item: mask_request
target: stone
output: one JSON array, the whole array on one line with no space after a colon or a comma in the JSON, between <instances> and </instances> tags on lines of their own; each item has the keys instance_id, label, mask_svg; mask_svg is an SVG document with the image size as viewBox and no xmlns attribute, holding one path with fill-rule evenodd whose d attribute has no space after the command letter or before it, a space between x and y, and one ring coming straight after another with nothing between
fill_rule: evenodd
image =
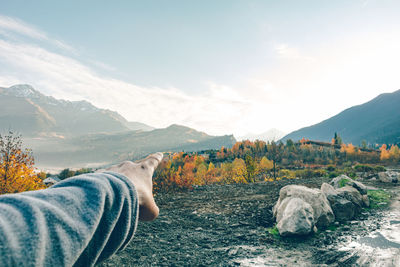
<instances>
[{"instance_id":1,"label":"stone","mask_svg":"<svg viewBox=\"0 0 400 267\"><path fill-rule=\"evenodd\" d=\"M366 186L362 183L357 181L353 181L352 186L353 187L359 191L361 195L366 195L367 193L367 186Z\"/></svg>"},{"instance_id":2,"label":"stone","mask_svg":"<svg viewBox=\"0 0 400 267\"><path fill-rule=\"evenodd\" d=\"M295 197L286 198L287 202L285 208L277 225L277 228L281 236L309 235L313 231L314 225L313 209L310 204L299 198Z\"/></svg>"},{"instance_id":3,"label":"stone","mask_svg":"<svg viewBox=\"0 0 400 267\"><path fill-rule=\"evenodd\" d=\"M370 203L368 195L362 195L362 199L365 207L370 207Z\"/></svg>"},{"instance_id":4,"label":"stone","mask_svg":"<svg viewBox=\"0 0 400 267\"><path fill-rule=\"evenodd\" d=\"M387 171L385 172L379 172L378 174L378 178L381 182L388 183L397 183L399 179L400 174L396 172L392 171Z\"/></svg>"},{"instance_id":5,"label":"stone","mask_svg":"<svg viewBox=\"0 0 400 267\"><path fill-rule=\"evenodd\" d=\"M331 199L334 200L337 196L338 194L333 186L329 184L325 183L324 182L321 186L321 191L327 198L331 203Z\"/></svg>"},{"instance_id":6,"label":"stone","mask_svg":"<svg viewBox=\"0 0 400 267\"><path fill-rule=\"evenodd\" d=\"M367 185L366 187L363 183L356 181L345 175L340 175L339 177L333 178L329 185L331 185L336 189L340 188L343 184L346 186L351 186L358 190L362 196L367 194ZM344 181L344 182L342 181L343 179Z\"/></svg>"},{"instance_id":7,"label":"stone","mask_svg":"<svg viewBox=\"0 0 400 267\"><path fill-rule=\"evenodd\" d=\"M334 213L336 220L340 222L344 222L353 219L356 213L355 211L355 207L353 203L342 196L330 185L324 182L321 186L321 191L324 193L328 200Z\"/></svg>"},{"instance_id":8,"label":"stone","mask_svg":"<svg viewBox=\"0 0 400 267\"><path fill-rule=\"evenodd\" d=\"M358 190L353 187L349 186L345 186L336 190L338 192L339 196L341 196L346 199L350 201L354 204L356 209L356 213L362 209L360 208L364 206L364 203L362 199L362 196Z\"/></svg>"},{"instance_id":9,"label":"stone","mask_svg":"<svg viewBox=\"0 0 400 267\"><path fill-rule=\"evenodd\" d=\"M331 207L334 213L335 217L338 222L344 222L353 219L356 214L356 208L354 204L350 201L342 197L338 196L337 197L334 202L331 203Z\"/></svg>"},{"instance_id":10,"label":"stone","mask_svg":"<svg viewBox=\"0 0 400 267\"><path fill-rule=\"evenodd\" d=\"M330 185L331 185L336 189L340 188L343 183L345 183L345 185L352 184L350 183L355 182L351 178L345 175L341 175L336 177L331 180ZM342 182L340 181L345 180Z\"/></svg>"},{"instance_id":11,"label":"stone","mask_svg":"<svg viewBox=\"0 0 400 267\"><path fill-rule=\"evenodd\" d=\"M283 187L280 191L280 195L278 200L273 209L273 214L277 221L279 222L285 209L288 204L289 200L284 199L291 198L299 198L311 205L313 211L313 215L315 222L316 227L321 228L325 228L331 224L335 219L334 214L331 208L328 200L324 194L318 189L312 189L304 186L298 185L290 185Z\"/></svg>"}]
</instances>

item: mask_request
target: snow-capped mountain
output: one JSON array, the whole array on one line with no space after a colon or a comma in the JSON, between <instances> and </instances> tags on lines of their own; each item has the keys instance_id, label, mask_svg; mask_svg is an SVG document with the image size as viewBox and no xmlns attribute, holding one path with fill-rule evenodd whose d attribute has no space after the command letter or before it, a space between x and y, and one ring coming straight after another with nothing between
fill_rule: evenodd
<instances>
[{"instance_id":1,"label":"snow-capped mountain","mask_svg":"<svg viewBox=\"0 0 400 267\"><path fill-rule=\"evenodd\" d=\"M5 131L9 129L21 133L25 136L41 136L46 135L67 136L71 136L94 133L113 133L133 130L131 125L135 125L135 130L142 130L146 131L153 128L144 124L129 122L117 112L98 108L87 101L76 101L58 100L53 97L44 95L29 85L22 84L12 86L8 88L0 88L0 130Z\"/></svg>"},{"instance_id":2,"label":"snow-capped mountain","mask_svg":"<svg viewBox=\"0 0 400 267\"><path fill-rule=\"evenodd\" d=\"M260 140L268 142L271 141L277 141L281 139L285 134L285 133L277 129L273 128L261 134L248 134L244 136L238 137L238 140L249 140L251 141Z\"/></svg>"}]
</instances>

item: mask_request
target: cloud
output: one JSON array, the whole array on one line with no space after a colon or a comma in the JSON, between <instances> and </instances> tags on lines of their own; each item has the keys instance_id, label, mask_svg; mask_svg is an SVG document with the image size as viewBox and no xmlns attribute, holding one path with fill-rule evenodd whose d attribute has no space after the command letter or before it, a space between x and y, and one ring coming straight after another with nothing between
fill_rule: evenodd
<instances>
[{"instance_id":1,"label":"cloud","mask_svg":"<svg viewBox=\"0 0 400 267\"><path fill-rule=\"evenodd\" d=\"M26 23L18 19L6 16L0 15L0 34L4 35L9 38L14 34L21 35L19 36L29 37L33 39L49 42L60 48L72 52L76 51L72 47L63 42L59 40L53 39L47 36L47 34L37 29L33 26Z\"/></svg>"},{"instance_id":2,"label":"cloud","mask_svg":"<svg viewBox=\"0 0 400 267\"><path fill-rule=\"evenodd\" d=\"M32 84L35 88L44 93L59 98L71 100L87 100L100 107L117 111L129 120L143 122L158 127L165 127L174 123L183 124L213 134L229 133L236 129L239 121L248 112L250 104L239 97L236 91L227 86L220 86L210 83L209 88L202 95L192 96L176 88L143 87L120 80L98 74L95 70L72 57L50 51L33 43L25 41L5 40L0 39L0 64L8 67L0 69L0 86L10 86L16 83L25 83ZM2 16L0 20L0 28L6 30L37 39L45 40L54 45L60 46L57 40L49 39L45 33L28 26L20 21ZM96 65L104 65L96 61Z\"/></svg>"},{"instance_id":3,"label":"cloud","mask_svg":"<svg viewBox=\"0 0 400 267\"><path fill-rule=\"evenodd\" d=\"M111 66L86 58L82 55L76 60L74 50L39 30L13 18L0 16L0 86L10 86L17 83L28 83L44 93L59 98L71 100L87 100L97 106L117 111L129 120L142 122L158 127L165 127L174 123L183 124L213 134L222 134L233 133L237 135L243 135L249 132L264 132L271 128L277 128L288 132L315 123L332 116L348 107L368 101L380 93L393 91L399 88L398 75L397 71L400 67L400 35L397 29L391 29L385 32L367 32L363 34L344 36L325 43L303 45L301 50L295 43L276 42L272 49L275 56L273 64L267 63L243 78L236 84L223 84L213 81L205 82L207 89L196 95L192 95L179 88L144 87L105 75L100 75L96 70L108 70L112 73L118 71ZM58 50L48 48L54 45Z\"/></svg>"},{"instance_id":4,"label":"cloud","mask_svg":"<svg viewBox=\"0 0 400 267\"><path fill-rule=\"evenodd\" d=\"M301 53L300 52L297 48L287 45L289 44L283 43L279 43L281 44L276 44L274 47L275 52L277 53L278 57L285 59L294 60L304 60L311 61L315 60L311 57L305 55Z\"/></svg>"}]
</instances>

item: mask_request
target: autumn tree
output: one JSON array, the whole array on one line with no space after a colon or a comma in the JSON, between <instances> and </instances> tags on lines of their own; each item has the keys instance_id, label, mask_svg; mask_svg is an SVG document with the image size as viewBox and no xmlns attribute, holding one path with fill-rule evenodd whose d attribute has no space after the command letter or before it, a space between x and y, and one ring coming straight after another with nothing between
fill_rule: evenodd
<instances>
[{"instance_id":1,"label":"autumn tree","mask_svg":"<svg viewBox=\"0 0 400 267\"><path fill-rule=\"evenodd\" d=\"M400 148L396 145L392 145L389 151L389 155L391 160L394 162L396 162L400 160Z\"/></svg>"},{"instance_id":2,"label":"autumn tree","mask_svg":"<svg viewBox=\"0 0 400 267\"><path fill-rule=\"evenodd\" d=\"M41 182L40 178L38 178L34 171L34 159L30 150L26 149L22 150L22 140L20 135L14 135L11 131L5 136L0 135L0 194L21 192L25 191L41 189L45 187Z\"/></svg>"},{"instance_id":3,"label":"autumn tree","mask_svg":"<svg viewBox=\"0 0 400 267\"><path fill-rule=\"evenodd\" d=\"M252 156L248 154L245 157L246 170L247 176L247 181L250 182L255 182L255 177L257 169L256 167L256 163Z\"/></svg>"},{"instance_id":4,"label":"autumn tree","mask_svg":"<svg viewBox=\"0 0 400 267\"><path fill-rule=\"evenodd\" d=\"M342 144L341 146L341 150L339 150L343 153L346 153L350 155L356 154L355 153L356 151L354 145L352 145L351 143L347 145L346 144Z\"/></svg>"},{"instance_id":5,"label":"autumn tree","mask_svg":"<svg viewBox=\"0 0 400 267\"><path fill-rule=\"evenodd\" d=\"M247 173L245 161L243 159L237 158L233 161L232 166L232 180L236 183L247 183L246 176L247 178Z\"/></svg>"},{"instance_id":6,"label":"autumn tree","mask_svg":"<svg viewBox=\"0 0 400 267\"><path fill-rule=\"evenodd\" d=\"M258 173L264 173L272 169L273 169L273 163L270 159L269 161L265 156L263 157L262 157L257 167L258 169Z\"/></svg>"},{"instance_id":7,"label":"autumn tree","mask_svg":"<svg viewBox=\"0 0 400 267\"><path fill-rule=\"evenodd\" d=\"M379 148L381 152L380 155L380 160L384 161L385 160L389 159L390 155L388 149L387 151L387 146L388 145L384 144Z\"/></svg>"},{"instance_id":8,"label":"autumn tree","mask_svg":"<svg viewBox=\"0 0 400 267\"><path fill-rule=\"evenodd\" d=\"M273 162L273 171L274 179L276 179L276 164L282 160L282 156L281 151L283 144L281 143L277 144L276 142L272 141L268 146L268 158L270 158Z\"/></svg>"}]
</instances>

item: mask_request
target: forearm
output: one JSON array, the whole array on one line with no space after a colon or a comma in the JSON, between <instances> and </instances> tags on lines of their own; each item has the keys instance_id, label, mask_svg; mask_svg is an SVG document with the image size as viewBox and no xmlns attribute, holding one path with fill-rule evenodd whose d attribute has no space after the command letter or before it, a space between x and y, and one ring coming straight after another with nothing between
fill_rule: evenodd
<instances>
[{"instance_id":1,"label":"forearm","mask_svg":"<svg viewBox=\"0 0 400 267\"><path fill-rule=\"evenodd\" d=\"M61 182L50 188L44 190L11 195L0 196L0 213L6 215L0 216L0 254L1 264L7 266L63 266L80 265L85 266L92 265L105 259L126 246L132 238L137 225L138 211L137 193L132 183L125 176L114 173L97 173L74 177Z\"/></svg>"}]
</instances>

